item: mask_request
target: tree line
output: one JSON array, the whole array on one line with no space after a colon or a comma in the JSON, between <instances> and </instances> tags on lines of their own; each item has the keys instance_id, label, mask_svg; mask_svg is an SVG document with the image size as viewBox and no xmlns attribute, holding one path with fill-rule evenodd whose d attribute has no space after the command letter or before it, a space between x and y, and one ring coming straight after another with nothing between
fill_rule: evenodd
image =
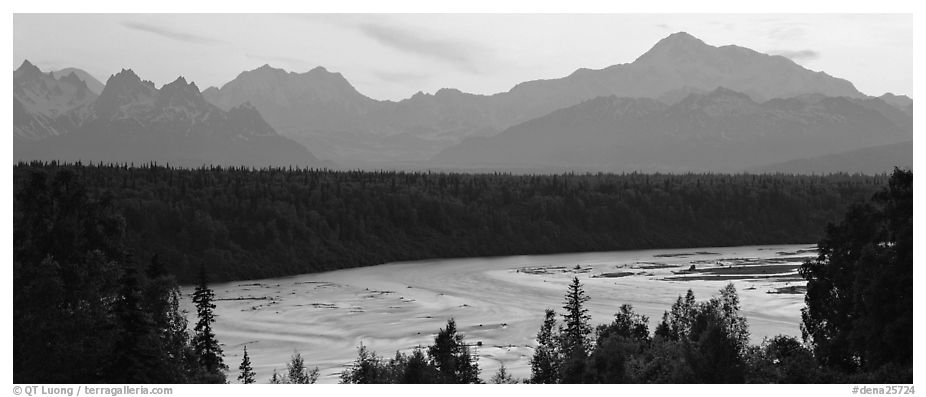
<instances>
[{"instance_id":1,"label":"tree line","mask_svg":"<svg viewBox=\"0 0 926 397\"><path fill-rule=\"evenodd\" d=\"M187 169L148 164L142 166L33 162L14 165L14 190L27 189L36 173L52 180L63 172L93 200L108 199L124 228L124 246L138 258L150 258L156 253L181 283L194 283L199 265L204 264L213 280L255 279L401 261L437 258L641 249L816 242L823 234L820 226L836 220L851 203L866 198L887 183L887 176L835 175L820 176L728 174L574 174L552 175L458 174L419 172L356 172L279 168L258 169L209 167ZM29 204L14 200L14 213Z\"/></svg>"}]
</instances>

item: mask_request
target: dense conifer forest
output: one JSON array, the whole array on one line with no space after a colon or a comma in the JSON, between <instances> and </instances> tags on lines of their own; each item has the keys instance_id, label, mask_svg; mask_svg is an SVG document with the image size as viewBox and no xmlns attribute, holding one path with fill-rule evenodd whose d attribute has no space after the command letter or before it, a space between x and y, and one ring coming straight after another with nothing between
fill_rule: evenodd
<instances>
[{"instance_id":1,"label":"dense conifer forest","mask_svg":"<svg viewBox=\"0 0 926 397\"><path fill-rule=\"evenodd\" d=\"M823 226L839 217L851 203L866 199L887 183L888 177L838 174L823 176L728 174L584 174L534 175L306 170L281 168L259 169L209 167L190 170L150 164L140 166L43 163L20 163L14 167L14 219L21 220L30 203L61 200L60 194L83 194L89 202L109 202L124 228L126 251L143 262L157 253L169 272L185 283L193 282L201 263L214 281L262 278L418 259L656 248L669 248L815 242L823 235Z\"/></svg>"}]
</instances>

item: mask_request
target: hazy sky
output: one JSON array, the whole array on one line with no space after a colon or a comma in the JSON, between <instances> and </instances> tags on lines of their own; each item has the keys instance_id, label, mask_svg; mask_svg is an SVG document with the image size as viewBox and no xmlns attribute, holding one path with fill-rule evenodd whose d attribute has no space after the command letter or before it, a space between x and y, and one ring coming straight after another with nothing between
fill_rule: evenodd
<instances>
[{"instance_id":1,"label":"hazy sky","mask_svg":"<svg viewBox=\"0 0 926 397\"><path fill-rule=\"evenodd\" d=\"M488 94L507 90L522 81L566 76L580 67L596 69L632 61L670 33L684 30L712 45L736 44L762 52L785 55L807 68L850 80L866 95L911 94L913 83L913 17L909 15L804 15L782 14L756 15L590 14L185 14L15 14L13 20L13 69L26 58L45 71L70 67L82 68L104 82L108 76L126 67L160 86L182 75L202 88L226 83L242 71L266 64L300 73L319 66L341 73L362 93L376 99L403 99L418 91L433 92L445 86L468 92Z\"/></svg>"}]
</instances>

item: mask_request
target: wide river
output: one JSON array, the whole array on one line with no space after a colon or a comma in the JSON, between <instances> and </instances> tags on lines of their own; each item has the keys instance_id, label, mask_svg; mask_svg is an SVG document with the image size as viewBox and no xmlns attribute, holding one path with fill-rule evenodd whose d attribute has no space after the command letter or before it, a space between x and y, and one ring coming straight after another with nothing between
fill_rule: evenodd
<instances>
[{"instance_id":1,"label":"wide river","mask_svg":"<svg viewBox=\"0 0 926 397\"><path fill-rule=\"evenodd\" d=\"M691 288L699 301L715 296L726 283L734 282L740 295L742 312L748 319L753 343L760 343L763 338L781 334L800 336L800 310L803 306L802 282L793 269L806 259L815 255L813 245L777 245L765 246L649 250L414 261L280 278L215 284L217 321L213 327L224 349L230 382L236 379L243 346L247 346L259 382L267 382L275 368L283 374L290 356L298 350L309 367L318 366L321 372L320 383L337 383L339 373L356 358L357 347L362 343L385 357L432 343L434 335L452 316L470 344L482 343L478 350L483 379L489 379L502 362L515 377L529 377L533 343L547 307L560 312L567 284L577 275L591 299L588 303L593 325L608 323L621 304L631 303L636 311L650 317L650 332L679 295ZM196 315L188 300L191 287L183 288L192 327Z\"/></svg>"}]
</instances>

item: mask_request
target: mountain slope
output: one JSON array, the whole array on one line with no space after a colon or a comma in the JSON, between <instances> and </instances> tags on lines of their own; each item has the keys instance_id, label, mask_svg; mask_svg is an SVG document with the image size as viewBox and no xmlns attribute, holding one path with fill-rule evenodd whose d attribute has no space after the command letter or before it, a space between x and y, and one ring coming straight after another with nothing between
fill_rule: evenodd
<instances>
[{"instance_id":1,"label":"mountain slope","mask_svg":"<svg viewBox=\"0 0 926 397\"><path fill-rule=\"evenodd\" d=\"M753 172L771 173L808 174L823 174L839 172L869 174L889 173L895 166L908 169L912 169L913 159L913 143L912 141L893 144L876 146L845 152L810 158L795 160L753 168Z\"/></svg>"},{"instance_id":2,"label":"mountain slope","mask_svg":"<svg viewBox=\"0 0 926 397\"><path fill-rule=\"evenodd\" d=\"M467 140L440 153L432 160L432 164L449 167L510 167L519 168L552 167L580 168L613 171L737 171L756 166L913 139L910 125L899 125L877 110L878 106L843 97L806 96L757 102L745 94L719 87L708 94L692 94L670 107L651 100L609 97L598 98L512 127L493 137Z\"/></svg>"},{"instance_id":3,"label":"mountain slope","mask_svg":"<svg viewBox=\"0 0 926 397\"><path fill-rule=\"evenodd\" d=\"M878 98L912 116L913 108L913 100L909 97L905 95L895 95L891 93L886 93Z\"/></svg>"}]
</instances>

